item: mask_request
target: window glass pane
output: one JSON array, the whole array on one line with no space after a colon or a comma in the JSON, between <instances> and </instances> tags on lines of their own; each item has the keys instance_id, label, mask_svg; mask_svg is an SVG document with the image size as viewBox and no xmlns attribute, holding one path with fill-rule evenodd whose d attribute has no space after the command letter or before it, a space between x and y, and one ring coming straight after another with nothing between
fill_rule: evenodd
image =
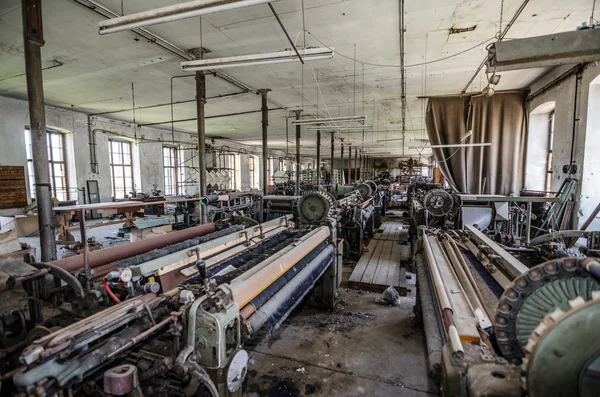
<instances>
[{"instance_id":1,"label":"window glass pane","mask_svg":"<svg viewBox=\"0 0 600 397\"><path fill-rule=\"evenodd\" d=\"M123 178L123 167L114 167L113 171L114 173L114 177L117 178Z\"/></svg>"},{"instance_id":2,"label":"window glass pane","mask_svg":"<svg viewBox=\"0 0 600 397\"><path fill-rule=\"evenodd\" d=\"M131 155L129 154L124 154L122 155L123 160L123 164L131 165L132 164L131 159Z\"/></svg>"},{"instance_id":3,"label":"window glass pane","mask_svg":"<svg viewBox=\"0 0 600 397\"><path fill-rule=\"evenodd\" d=\"M124 154L130 154L130 150L131 144L127 143L123 143L122 148L123 155Z\"/></svg>"},{"instance_id":4,"label":"window glass pane","mask_svg":"<svg viewBox=\"0 0 600 397\"><path fill-rule=\"evenodd\" d=\"M64 161L63 154L63 149L61 148L53 147L52 150L52 160L55 161Z\"/></svg>"},{"instance_id":5,"label":"window glass pane","mask_svg":"<svg viewBox=\"0 0 600 397\"><path fill-rule=\"evenodd\" d=\"M62 147L61 136L60 134L52 133L50 133L49 136L50 143L52 147L58 147L58 148Z\"/></svg>"},{"instance_id":6,"label":"window glass pane","mask_svg":"<svg viewBox=\"0 0 600 397\"><path fill-rule=\"evenodd\" d=\"M62 177L66 176L64 164L62 163L55 163L53 164L54 172L54 176L57 177Z\"/></svg>"}]
</instances>

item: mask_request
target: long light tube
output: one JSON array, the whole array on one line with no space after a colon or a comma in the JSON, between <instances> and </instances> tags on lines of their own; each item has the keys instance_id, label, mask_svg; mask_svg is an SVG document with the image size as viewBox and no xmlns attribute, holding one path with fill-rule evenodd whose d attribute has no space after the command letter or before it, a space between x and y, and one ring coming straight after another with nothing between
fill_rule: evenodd
<instances>
[{"instance_id":1,"label":"long light tube","mask_svg":"<svg viewBox=\"0 0 600 397\"><path fill-rule=\"evenodd\" d=\"M367 130L373 128L373 125L364 125L359 126L342 126L338 127L332 126L312 127L308 127L307 130L316 131L314 130L326 131L330 131L343 132L349 130Z\"/></svg>"},{"instance_id":2,"label":"long light tube","mask_svg":"<svg viewBox=\"0 0 600 397\"><path fill-rule=\"evenodd\" d=\"M292 49L284 51L269 53L207 59L184 61L180 64L182 70L188 72L218 69L223 69L244 66L293 62L299 60L297 55ZM324 60L334 58L334 50L327 48L311 48L313 49L298 50L304 61Z\"/></svg>"},{"instance_id":3,"label":"long light tube","mask_svg":"<svg viewBox=\"0 0 600 397\"><path fill-rule=\"evenodd\" d=\"M101 35L158 24L190 18L225 11L273 2L278 0L196 0L183 3L128 15L99 22L99 34Z\"/></svg>"},{"instance_id":4,"label":"long light tube","mask_svg":"<svg viewBox=\"0 0 600 397\"><path fill-rule=\"evenodd\" d=\"M366 116L343 116L339 117L335 117L316 119L310 119L292 120L291 123L293 125L311 125L328 123L343 122L355 122L364 123L366 120Z\"/></svg>"},{"instance_id":5,"label":"long light tube","mask_svg":"<svg viewBox=\"0 0 600 397\"><path fill-rule=\"evenodd\" d=\"M409 149L423 149L444 148L455 148L476 147L485 147L493 145L490 143L470 143L468 144L452 144L438 145L416 146L410 146Z\"/></svg>"}]
</instances>

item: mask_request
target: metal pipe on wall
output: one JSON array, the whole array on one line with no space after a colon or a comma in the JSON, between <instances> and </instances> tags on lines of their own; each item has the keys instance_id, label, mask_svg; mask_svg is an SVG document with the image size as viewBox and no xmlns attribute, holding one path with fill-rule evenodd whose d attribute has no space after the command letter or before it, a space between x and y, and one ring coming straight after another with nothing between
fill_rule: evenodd
<instances>
[{"instance_id":1,"label":"metal pipe on wall","mask_svg":"<svg viewBox=\"0 0 600 397\"><path fill-rule=\"evenodd\" d=\"M41 48L45 43L43 37L42 14L41 0L22 0L23 36L26 73L27 91L29 109L33 164L35 180L35 190L38 213L38 222L41 250L41 258L44 262L56 259L56 245L54 237L54 221L52 208L51 185L48 163L48 157L47 140L41 54Z\"/></svg>"},{"instance_id":2,"label":"metal pipe on wall","mask_svg":"<svg viewBox=\"0 0 600 397\"><path fill-rule=\"evenodd\" d=\"M268 133L268 111L267 94L271 89L259 89L258 93L261 97L262 125L262 188L264 196L268 193L268 177L267 173L268 151L268 139L267 141Z\"/></svg>"},{"instance_id":3,"label":"metal pipe on wall","mask_svg":"<svg viewBox=\"0 0 600 397\"><path fill-rule=\"evenodd\" d=\"M295 184L295 195L298 196L300 195L300 175L301 171L300 160L301 162L300 155L300 147L301 129L301 125L297 124L296 127L296 161ZM302 110L296 110L296 120L300 120L300 114Z\"/></svg>"},{"instance_id":4,"label":"metal pipe on wall","mask_svg":"<svg viewBox=\"0 0 600 397\"><path fill-rule=\"evenodd\" d=\"M317 138L316 169L317 173L316 177L316 181L317 189L319 188L320 184L320 173L321 153L321 134L320 130L317 130Z\"/></svg>"}]
</instances>

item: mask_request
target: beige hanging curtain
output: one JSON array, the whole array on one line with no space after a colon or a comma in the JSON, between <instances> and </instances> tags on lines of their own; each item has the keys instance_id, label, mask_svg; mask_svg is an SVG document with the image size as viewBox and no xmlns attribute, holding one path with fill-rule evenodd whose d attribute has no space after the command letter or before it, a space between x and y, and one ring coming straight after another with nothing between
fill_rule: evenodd
<instances>
[{"instance_id":1,"label":"beige hanging curtain","mask_svg":"<svg viewBox=\"0 0 600 397\"><path fill-rule=\"evenodd\" d=\"M486 97L481 95L469 97L446 97L430 98L427 109L426 122L429 138L432 145L460 143L492 143L491 147L447 148L433 150L434 157L449 184L458 192L474 194L500 194L505 195L518 194L523 184L523 171L527 131L527 121L525 103L526 96L524 92L500 92L491 97ZM472 135L466 139L467 131L472 131Z\"/></svg>"}]
</instances>

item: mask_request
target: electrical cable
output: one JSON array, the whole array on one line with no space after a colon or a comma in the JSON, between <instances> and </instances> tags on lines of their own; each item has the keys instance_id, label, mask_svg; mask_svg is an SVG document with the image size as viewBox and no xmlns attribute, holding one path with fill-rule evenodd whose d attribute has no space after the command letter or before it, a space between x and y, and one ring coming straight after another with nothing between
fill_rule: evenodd
<instances>
[{"instance_id":1,"label":"electrical cable","mask_svg":"<svg viewBox=\"0 0 600 397\"><path fill-rule=\"evenodd\" d=\"M105 289L105 290L111 299L117 304L121 303L121 302L117 296L113 293L108 284L107 280L103 280L103 285Z\"/></svg>"},{"instance_id":2,"label":"electrical cable","mask_svg":"<svg viewBox=\"0 0 600 397\"><path fill-rule=\"evenodd\" d=\"M477 48L486 43L490 41L495 39L497 37L494 36L483 41L471 47L457 53L453 54L437 59L425 62L407 65L403 66L406 68L421 66L438 62L446 60L463 54ZM362 64L371 66L380 67L401 68L401 65L389 64L378 64L359 60L343 54L335 50L331 47L327 45L320 40L313 34L309 30L305 33L307 33L311 36L318 42L322 45L330 50L334 51L337 55L347 59L358 62Z\"/></svg>"}]
</instances>

